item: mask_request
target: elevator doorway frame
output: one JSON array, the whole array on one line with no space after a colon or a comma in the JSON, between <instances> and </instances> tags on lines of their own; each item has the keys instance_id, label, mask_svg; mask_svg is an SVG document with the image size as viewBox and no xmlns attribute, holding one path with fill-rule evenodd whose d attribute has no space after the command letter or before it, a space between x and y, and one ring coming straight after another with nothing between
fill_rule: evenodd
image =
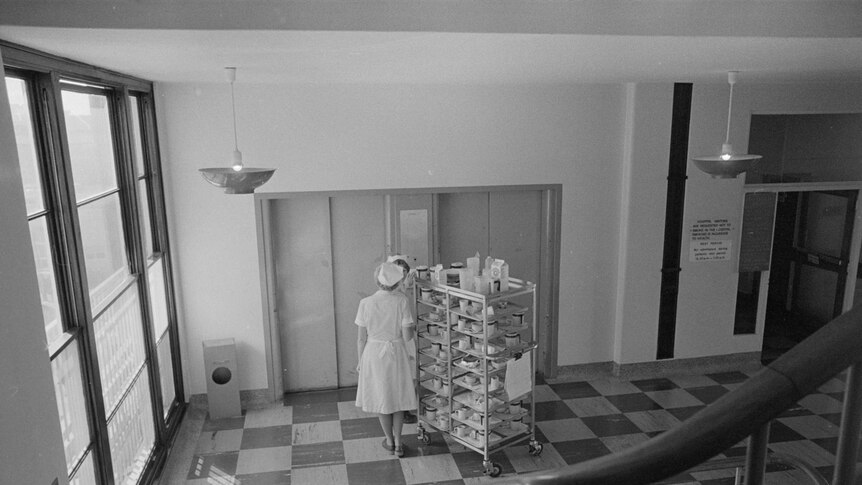
<instances>
[{"instance_id":1,"label":"elevator doorway frame","mask_svg":"<svg viewBox=\"0 0 862 485\"><path fill-rule=\"evenodd\" d=\"M392 196L426 194L446 194L476 192L515 191L541 191L541 225L540 244L541 256L540 281L536 282L542 290L540 297L544 299L544 315L539 316L546 332L541 332L539 368L543 370L545 378L555 378L558 372L557 345L559 306L559 273L561 230L562 184L529 185L438 187L399 189L382 189L263 193L254 195L255 218L257 237L262 309L267 378L267 397L273 401L279 400L285 391L282 376L282 359L280 346L276 275L273 270L275 257L272 238L271 213L271 201L309 197L330 197L364 195Z\"/></svg>"},{"instance_id":2,"label":"elevator doorway frame","mask_svg":"<svg viewBox=\"0 0 862 485\"><path fill-rule=\"evenodd\" d=\"M793 183L750 184L743 186L742 198L748 193L772 193L779 194L783 192L855 191L857 195L853 223L849 257L844 289L842 311L845 312L852 308L856 286L856 282L862 244L862 181L855 181L851 182L815 182ZM761 336L761 349L763 345L762 339L765 335L765 328L769 286L770 271L762 271L758 293L757 312L755 327ZM773 224L773 238L775 229ZM772 256L770 253L770 266Z\"/></svg>"}]
</instances>

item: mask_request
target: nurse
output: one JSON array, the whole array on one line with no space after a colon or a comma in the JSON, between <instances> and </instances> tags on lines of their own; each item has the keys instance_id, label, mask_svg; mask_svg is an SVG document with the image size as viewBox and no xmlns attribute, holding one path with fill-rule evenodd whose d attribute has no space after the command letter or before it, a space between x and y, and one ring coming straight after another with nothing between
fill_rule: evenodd
<instances>
[{"instance_id":1,"label":"nurse","mask_svg":"<svg viewBox=\"0 0 862 485\"><path fill-rule=\"evenodd\" d=\"M356 400L355 404L365 412L377 414L385 436L382 442L382 447L399 457L404 456L404 446L401 439L404 411L416 409L417 403L413 385L412 371L405 342L414 338L415 323L411 313L409 300L398 288L405 275L401 267L394 263L384 262L375 269L375 281L379 289L372 295L360 301L355 322L359 327L357 346L359 361L357 369L359 375Z\"/></svg>"}]
</instances>

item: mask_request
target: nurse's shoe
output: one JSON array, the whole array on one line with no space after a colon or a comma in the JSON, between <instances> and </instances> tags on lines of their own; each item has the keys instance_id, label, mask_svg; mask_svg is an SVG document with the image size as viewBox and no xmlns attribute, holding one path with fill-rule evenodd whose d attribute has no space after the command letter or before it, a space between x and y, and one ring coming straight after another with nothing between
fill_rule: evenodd
<instances>
[{"instance_id":1,"label":"nurse's shoe","mask_svg":"<svg viewBox=\"0 0 862 485\"><path fill-rule=\"evenodd\" d=\"M402 444L401 446L396 446L394 449L394 454L399 458L403 457L405 453L405 450L406 446Z\"/></svg>"},{"instance_id":2,"label":"nurse's shoe","mask_svg":"<svg viewBox=\"0 0 862 485\"><path fill-rule=\"evenodd\" d=\"M406 424L413 424L417 422L417 418L415 414L414 414L409 411L404 411L403 419L403 423Z\"/></svg>"}]
</instances>

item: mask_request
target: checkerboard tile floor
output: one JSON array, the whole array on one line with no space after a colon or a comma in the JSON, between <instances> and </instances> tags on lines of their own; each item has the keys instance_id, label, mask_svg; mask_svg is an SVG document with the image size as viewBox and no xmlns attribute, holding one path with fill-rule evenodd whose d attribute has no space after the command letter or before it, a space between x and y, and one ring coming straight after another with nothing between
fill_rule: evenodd
<instances>
[{"instance_id":1,"label":"checkerboard tile floor","mask_svg":"<svg viewBox=\"0 0 862 485\"><path fill-rule=\"evenodd\" d=\"M383 435L375 416L366 414L354 406L355 388L285 395L284 402L270 407L245 410L243 417L215 420L205 418L189 465L174 468L183 472L162 478L161 484L267 485L272 484L469 484L495 481L483 475L482 456L457 444L435 432L429 445L417 441L416 425L404 425L406 455L400 460L379 446ZM492 455L492 460L502 466L504 476L563 466L620 451L673 427L736 386L749 376L741 372L719 373L626 381L610 378L556 384L538 383L536 387L536 436L545 448L539 457L529 455L526 444L513 445ZM831 480L844 388L843 378L835 378L772 423L769 449L802 457ZM721 485L734 483L734 469L711 471L691 471L661 482L665 484L690 484ZM803 472L774 464L767 467L766 484L806 483ZM744 442L725 451L720 457L745 456Z\"/></svg>"}]
</instances>

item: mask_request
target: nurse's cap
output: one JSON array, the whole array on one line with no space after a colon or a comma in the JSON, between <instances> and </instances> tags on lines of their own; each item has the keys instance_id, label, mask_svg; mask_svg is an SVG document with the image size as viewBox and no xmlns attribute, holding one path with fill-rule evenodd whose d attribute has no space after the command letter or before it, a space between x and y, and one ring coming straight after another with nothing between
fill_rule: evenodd
<instances>
[{"instance_id":1,"label":"nurse's cap","mask_svg":"<svg viewBox=\"0 0 862 485\"><path fill-rule=\"evenodd\" d=\"M403 255L392 255L387 258L387 262L391 263L395 263L396 261L401 260L407 262L407 257Z\"/></svg>"},{"instance_id":2,"label":"nurse's cap","mask_svg":"<svg viewBox=\"0 0 862 485\"><path fill-rule=\"evenodd\" d=\"M385 262L380 265L377 277L379 283L385 286L390 287L395 285L401 281L404 275L401 267L396 264L388 262Z\"/></svg>"}]
</instances>

